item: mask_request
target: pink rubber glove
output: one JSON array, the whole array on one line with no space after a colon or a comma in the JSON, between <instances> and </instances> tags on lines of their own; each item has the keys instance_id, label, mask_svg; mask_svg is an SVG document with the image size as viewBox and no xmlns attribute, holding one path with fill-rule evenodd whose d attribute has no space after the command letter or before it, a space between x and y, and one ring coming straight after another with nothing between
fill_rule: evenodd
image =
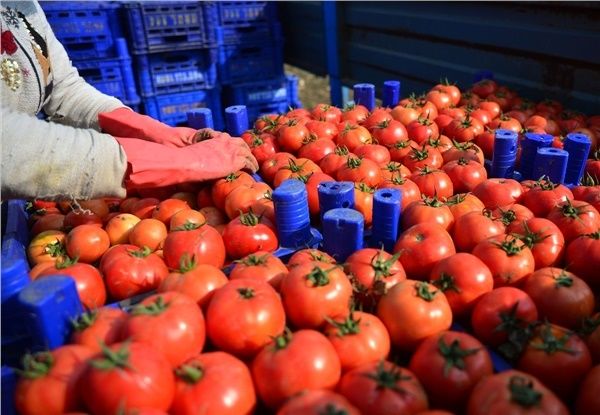
<instances>
[{"instance_id":1,"label":"pink rubber glove","mask_svg":"<svg viewBox=\"0 0 600 415\"><path fill-rule=\"evenodd\" d=\"M184 147L197 141L197 130L186 127L172 127L158 121L148 116L139 114L127 108L123 107L110 112L100 113L98 116L99 124L103 131L111 135L118 137L128 137L140 139L172 147Z\"/></svg>"},{"instance_id":2,"label":"pink rubber glove","mask_svg":"<svg viewBox=\"0 0 600 415\"><path fill-rule=\"evenodd\" d=\"M222 136L181 147L173 147L132 138L115 137L124 150L127 157L128 167L125 182L127 190L160 187L189 182L195 182L215 179L224 177L232 171L246 169L256 173L259 166L247 145L239 138L229 138Z\"/></svg>"}]
</instances>

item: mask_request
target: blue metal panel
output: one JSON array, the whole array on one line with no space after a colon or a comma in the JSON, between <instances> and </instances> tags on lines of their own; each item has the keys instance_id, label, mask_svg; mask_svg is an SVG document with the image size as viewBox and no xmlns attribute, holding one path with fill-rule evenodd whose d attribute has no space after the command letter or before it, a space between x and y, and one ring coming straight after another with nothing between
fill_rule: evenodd
<instances>
[{"instance_id":1,"label":"blue metal panel","mask_svg":"<svg viewBox=\"0 0 600 415\"><path fill-rule=\"evenodd\" d=\"M325 37L327 67L330 79L330 90L331 104L342 107L342 98L339 61L338 42L338 19L336 1L324 1L323 5L324 27L326 38Z\"/></svg>"}]
</instances>

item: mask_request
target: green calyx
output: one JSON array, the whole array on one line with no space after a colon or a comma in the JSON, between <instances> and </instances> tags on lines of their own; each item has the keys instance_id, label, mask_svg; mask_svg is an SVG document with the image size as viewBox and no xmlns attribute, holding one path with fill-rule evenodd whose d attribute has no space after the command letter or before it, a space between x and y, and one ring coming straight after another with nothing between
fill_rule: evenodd
<instances>
[{"instance_id":1,"label":"green calyx","mask_svg":"<svg viewBox=\"0 0 600 415\"><path fill-rule=\"evenodd\" d=\"M20 376L27 379L37 379L46 376L54 365L54 358L50 352L45 351L34 354L28 354L24 356L22 361L23 369L17 371Z\"/></svg>"},{"instance_id":2,"label":"green calyx","mask_svg":"<svg viewBox=\"0 0 600 415\"><path fill-rule=\"evenodd\" d=\"M391 274L391 269L393 265L397 262L401 254L400 252L396 253L388 259L384 259L383 252L385 251L381 250L372 258L371 263L372 268L375 273L375 279L378 280L382 278L389 277Z\"/></svg>"},{"instance_id":3,"label":"green calyx","mask_svg":"<svg viewBox=\"0 0 600 415\"><path fill-rule=\"evenodd\" d=\"M240 295L241 298L246 299L251 299L255 297L255 293L253 289L251 288L240 288L236 290Z\"/></svg>"},{"instance_id":4,"label":"green calyx","mask_svg":"<svg viewBox=\"0 0 600 415\"><path fill-rule=\"evenodd\" d=\"M349 151L347 147L342 145L343 146L336 146L334 150L334 154L342 156L350 154L349 153Z\"/></svg>"},{"instance_id":5,"label":"green calyx","mask_svg":"<svg viewBox=\"0 0 600 415\"><path fill-rule=\"evenodd\" d=\"M205 224L206 222L201 224L195 223L188 221L180 227L176 227L173 231L190 231L195 230L199 228Z\"/></svg>"},{"instance_id":6,"label":"green calyx","mask_svg":"<svg viewBox=\"0 0 600 415\"><path fill-rule=\"evenodd\" d=\"M438 279L431 281L432 284L443 292L449 291L451 290L457 293L461 293L463 291L456 285L455 278L451 275L443 272Z\"/></svg>"},{"instance_id":7,"label":"green calyx","mask_svg":"<svg viewBox=\"0 0 600 415\"><path fill-rule=\"evenodd\" d=\"M233 182L239 178L240 176L240 174L237 174L234 172L230 173L223 179L227 182Z\"/></svg>"},{"instance_id":8,"label":"green calyx","mask_svg":"<svg viewBox=\"0 0 600 415\"><path fill-rule=\"evenodd\" d=\"M440 291L430 290L430 284L429 284L425 282L418 282L415 284L416 292L417 296L424 300L428 302L430 302L434 300L435 296Z\"/></svg>"},{"instance_id":9,"label":"green calyx","mask_svg":"<svg viewBox=\"0 0 600 415\"><path fill-rule=\"evenodd\" d=\"M499 243L494 243L497 247L503 250L509 257L517 255L523 250L524 245L518 245L519 238L513 238L507 239Z\"/></svg>"},{"instance_id":10,"label":"green calyx","mask_svg":"<svg viewBox=\"0 0 600 415\"><path fill-rule=\"evenodd\" d=\"M184 274L190 271L191 271L197 267L197 263L195 259L195 256L190 256L189 253L184 253L181 257L179 263L179 273Z\"/></svg>"},{"instance_id":11,"label":"green calyx","mask_svg":"<svg viewBox=\"0 0 600 415\"><path fill-rule=\"evenodd\" d=\"M348 413L345 409L341 408L337 408L334 403L327 403L324 409L318 413L320 414L318 415L348 415Z\"/></svg>"},{"instance_id":12,"label":"green calyx","mask_svg":"<svg viewBox=\"0 0 600 415\"><path fill-rule=\"evenodd\" d=\"M275 350L281 350L287 347L287 346L290 342L292 339L292 333L290 329L286 327L283 333L280 335L273 338Z\"/></svg>"},{"instance_id":13,"label":"green calyx","mask_svg":"<svg viewBox=\"0 0 600 415\"><path fill-rule=\"evenodd\" d=\"M261 217L255 214L254 214L251 209L250 211L246 213L242 213L239 217L240 223L245 226L256 226L260 223Z\"/></svg>"},{"instance_id":14,"label":"green calyx","mask_svg":"<svg viewBox=\"0 0 600 415\"><path fill-rule=\"evenodd\" d=\"M263 256L258 256L254 254L250 254L244 258L234 261L235 263L242 264L246 266L261 266L266 265L269 257L269 254L261 255Z\"/></svg>"},{"instance_id":15,"label":"green calyx","mask_svg":"<svg viewBox=\"0 0 600 415\"><path fill-rule=\"evenodd\" d=\"M57 257L62 257L66 256L66 251L65 247L62 242L57 239L56 241L47 244L44 249L44 252L52 257L56 258Z\"/></svg>"},{"instance_id":16,"label":"green calyx","mask_svg":"<svg viewBox=\"0 0 600 415\"><path fill-rule=\"evenodd\" d=\"M465 358L475 354L480 350L479 348L469 349L464 349L460 347L460 342L457 340L453 340L452 343L448 344L444 341L444 336L440 336L438 343L438 351L445 361L444 364L444 377L448 377L450 370L455 367L460 370L465 370Z\"/></svg>"},{"instance_id":17,"label":"green calyx","mask_svg":"<svg viewBox=\"0 0 600 415\"><path fill-rule=\"evenodd\" d=\"M574 282L573 278L568 275L564 270L561 270L561 272L558 276L554 277L555 285L556 288L565 287L572 287Z\"/></svg>"},{"instance_id":18,"label":"green calyx","mask_svg":"<svg viewBox=\"0 0 600 415\"><path fill-rule=\"evenodd\" d=\"M347 162L347 167L350 169L355 169L359 168L362 164L362 159L358 157L348 157Z\"/></svg>"},{"instance_id":19,"label":"green calyx","mask_svg":"<svg viewBox=\"0 0 600 415\"><path fill-rule=\"evenodd\" d=\"M515 375L510 378L508 387L510 392L511 400L521 406L528 408L538 406L543 396L542 393L534 389L532 381L522 376Z\"/></svg>"},{"instance_id":20,"label":"green calyx","mask_svg":"<svg viewBox=\"0 0 600 415\"><path fill-rule=\"evenodd\" d=\"M573 205L570 200L566 200L566 202L559 208L564 216L569 218L572 219L578 219L579 215L584 212L583 207L579 208L574 206Z\"/></svg>"},{"instance_id":21,"label":"green calyx","mask_svg":"<svg viewBox=\"0 0 600 415\"><path fill-rule=\"evenodd\" d=\"M102 356L92 360L88 363L93 367L100 370L111 370L116 368L132 370L129 360L130 353L129 352L129 343L125 341L121 348L117 351L113 351L104 344L101 344L102 352Z\"/></svg>"},{"instance_id":22,"label":"green calyx","mask_svg":"<svg viewBox=\"0 0 600 415\"><path fill-rule=\"evenodd\" d=\"M385 367L384 361L380 361L374 373L368 373L363 375L372 380L376 383L378 389L389 389L402 394L406 394L406 391L398 386L399 382L412 379L412 377L403 375L400 367L393 367L388 370Z\"/></svg>"},{"instance_id":23,"label":"green calyx","mask_svg":"<svg viewBox=\"0 0 600 415\"><path fill-rule=\"evenodd\" d=\"M320 287L328 285L330 281L328 274L337 268L337 265L329 270L325 270L319 267L315 266L311 272L306 275L306 279L311 282L313 287Z\"/></svg>"},{"instance_id":24,"label":"green calyx","mask_svg":"<svg viewBox=\"0 0 600 415\"><path fill-rule=\"evenodd\" d=\"M399 141L394 144L394 148L397 149L402 149L406 148L410 146L410 144L408 140L401 140L403 141Z\"/></svg>"},{"instance_id":25,"label":"green calyx","mask_svg":"<svg viewBox=\"0 0 600 415\"><path fill-rule=\"evenodd\" d=\"M426 206L435 208L439 208L446 205L435 196L431 197L424 195L423 195L422 198L421 202Z\"/></svg>"},{"instance_id":26,"label":"green calyx","mask_svg":"<svg viewBox=\"0 0 600 415\"><path fill-rule=\"evenodd\" d=\"M95 310L86 312L71 320L71 324L74 330L79 332L84 330L92 326L95 322L98 316L98 312Z\"/></svg>"},{"instance_id":27,"label":"green calyx","mask_svg":"<svg viewBox=\"0 0 600 415\"><path fill-rule=\"evenodd\" d=\"M549 355L559 352L563 352L569 354L575 354L576 352L566 346L573 333L569 332L565 332L559 338L553 333L552 326L547 322L540 330L539 337L542 342L530 341L530 347L544 352Z\"/></svg>"},{"instance_id":28,"label":"green calyx","mask_svg":"<svg viewBox=\"0 0 600 415\"><path fill-rule=\"evenodd\" d=\"M155 301L151 303L146 305L140 304L134 307L131 313L134 316L147 315L154 316L159 315L165 312L171 303L165 302L165 301L163 296L158 296Z\"/></svg>"},{"instance_id":29,"label":"green calyx","mask_svg":"<svg viewBox=\"0 0 600 415\"><path fill-rule=\"evenodd\" d=\"M349 335L354 335L360 333L360 319L354 319L353 313L349 313L351 314L342 322L336 321L328 317L325 318L327 322L333 326L337 329L337 336L341 337Z\"/></svg>"},{"instance_id":30,"label":"green calyx","mask_svg":"<svg viewBox=\"0 0 600 415\"><path fill-rule=\"evenodd\" d=\"M63 270L68 268L78 263L78 257L72 258L66 255L65 255L60 258L62 259L57 260L55 264L55 268L58 270Z\"/></svg>"},{"instance_id":31,"label":"green calyx","mask_svg":"<svg viewBox=\"0 0 600 415\"><path fill-rule=\"evenodd\" d=\"M370 186L365 183L361 182L357 183L355 183L355 188L363 192L372 194L374 193L376 189L375 188Z\"/></svg>"},{"instance_id":32,"label":"green calyx","mask_svg":"<svg viewBox=\"0 0 600 415\"><path fill-rule=\"evenodd\" d=\"M199 362L191 362L193 363L183 365L175 370L175 375L186 383L189 384L197 384L204 376L204 370Z\"/></svg>"},{"instance_id":33,"label":"green calyx","mask_svg":"<svg viewBox=\"0 0 600 415\"><path fill-rule=\"evenodd\" d=\"M542 236L542 232L532 232L528 226L526 220L523 224L525 230L525 234L513 234L514 237L522 241L524 245L531 249L536 245L542 242L551 235Z\"/></svg>"},{"instance_id":34,"label":"green calyx","mask_svg":"<svg viewBox=\"0 0 600 415\"><path fill-rule=\"evenodd\" d=\"M413 148L410 153L409 157L414 160L421 161L425 160L429 157L429 153L427 149L424 147L421 149Z\"/></svg>"},{"instance_id":35,"label":"green calyx","mask_svg":"<svg viewBox=\"0 0 600 415\"><path fill-rule=\"evenodd\" d=\"M144 258L150 255L152 252L149 247L145 246L144 247L136 250L129 250L127 251L130 256L138 258Z\"/></svg>"}]
</instances>

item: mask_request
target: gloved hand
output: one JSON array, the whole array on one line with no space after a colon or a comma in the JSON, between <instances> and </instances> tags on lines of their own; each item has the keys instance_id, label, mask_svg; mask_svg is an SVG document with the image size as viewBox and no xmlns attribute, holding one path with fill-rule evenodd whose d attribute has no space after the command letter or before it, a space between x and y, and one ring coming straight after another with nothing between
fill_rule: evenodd
<instances>
[{"instance_id":1,"label":"gloved hand","mask_svg":"<svg viewBox=\"0 0 600 415\"><path fill-rule=\"evenodd\" d=\"M189 182L195 182L215 179L224 177L233 171L247 169L256 172L259 166L245 142L239 138L231 138L225 135L181 147L168 147L164 145L132 138L115 137L124 150L127 157L128 165L125 181L127 190L160 187Z\"/></svg>"},{"instance_id":2,"label":"gloved hand","mask_svg":"<svg viewBox=\"0 0 600 415\"><path fill-rule=\"evenodd\" d=\"M114 136L123 137L130 137L153 142L172 147L183 147L197 142L197 130L186 127L171 127L148 116L139 114L127 108L124 107L108 112L98 114L99 125L104 132Z\"/></svg>"}]
</instances>

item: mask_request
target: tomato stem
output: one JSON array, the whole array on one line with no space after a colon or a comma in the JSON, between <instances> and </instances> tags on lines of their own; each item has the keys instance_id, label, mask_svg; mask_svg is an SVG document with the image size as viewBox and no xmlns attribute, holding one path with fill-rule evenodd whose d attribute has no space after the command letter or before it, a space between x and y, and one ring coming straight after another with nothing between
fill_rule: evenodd
<instances>
[{"instance_id":1,"label":"tomato stem","mask_svg":"<svg viewBox=\"0 0 600 415\"><path fill-rule=\"evenodd\" d=\"M110 370L117 367L120 368L133 369L130 364L129 359L129 342L126 341L118 351L114 351L109 348L103 343L101 343L102 353L102 357L93 359L89 362L94 368L102 370Z\"/></svg>"},{"instance_id":2,"label":"tomato stem","mask_svg":"<svg viewBox=\"0 0 600 415\"><path fill-rule=\"evenodd\" d=\"M563 270L561 270L561 272L558 276L554 278L555 280L555 285L557 288L562 287L572 287L574 281L572 277L571 277Z\"/></svg>"},{"instance_id":3,"label":"tomato stem","mask_svg":"<svg viewBox=\"0 0 600 415\"><path fill-rule=\"evenodd\" d=\"M344 321L340 322L334 320L328 317L325 317L326 321L337 329L337 336L342 337L348 335L354 335L360 333L360 319L354 319L353 314L354 313L350 313L350 314Z\"/></svg>"},{"instance_id":4,"label":"tomato stem","mask_svg":"<svg viewBox=\"0 0 600 415\"><path fill-rule=\"evenodd\" d=\"M395 366L387 370L385 366L383 359L377 366L375 373L368 373L363 376L372 379L377 385L377 389L389 389L405 395L406 391L398 386L397 383L406 380L411 380L412 376L404 376L400 367Z\"/></svg>"},{"instance_id":5,"label":"tomato stem","mask_svg":"<svg viewBox=\"0 0 600 415\"><path fill-rule=\"evenodd\" d=\"M527 408L539 405L542 398L542 393L534 389L532 381L522 376L512 376L509 381L509 388L512 401L522 406Z\"/></svg>"},{"instance_id":6,"label":"tomato stem","mask_svg":"<svg viewBox=\"0 0 600 415\"><path fill-rule=\"evenodd\" d=\"M47 375L54 364L54 358L50 352L45 351L43 352L39 352L35 354L28 354L23 357L23 370L18 370L19 375L27 379L37 379Z\"/></svg>"},{"instance_id":7,"label":"tomato stem","mask_svg":"<svg viewBox=\"0 0 600 415\"><path fill-rule=\"evenodd\" d=\"M448 377L450 370L454 367L461 370L465 370L465 358L478 352L481 348L467 349L460 348L460 343L458 339L453 340L452 343L448 344L444 341L444 336L440 336L438 340L438 350L440 354L444 359L444 377Z\"/></svg>"},{"instance_id":8,"label":"tomato stem","mask_svg":"<svg viewBox=\"0 0 600 415\"><path fill-rule=\"evenodd\" d=\"M96 320L98 316L98 312L95 310L86 312L71 320L71 323L75 331L82 331L88 328L93 325Z\"/></svg>"},{"instance_id":9,"label":"tomato stem","mask_svg":"<svg viewBox=\"0 0 600 415\"><path fill-rule=\"evenodd\" d=\"M252 288L248 288L244 287L246 288L241 288L237 289L238 292L243 299L250 299L254 298L255 294L254 290Z\"/></svg>"},{"instance_id":10,"label":"tomato stem","mask_svg":"<svg viewBox=\"0 0 600 415\"><path fill-rule=\"evenodd\" d=\"M149 315L153 316L162 314L169 306L171 304L165 301L163 296L158 296L154 302L147 305L143 304L140 304L134 307L131 313L134 316L145 315Z\"/></svg>"},{"instance_id":11,"label":"tomato stem","mask_svg":"<svg viewBox=\"0 0 600 415\"><path fill-rule=\"evenodd\" d=\"M551 355L558 352L564 352L572 355L576 353L573 349L567 348L566 345L573 333L569 332L566 332L559 338L555 336L552 330L552 326L547 322L540 330L540 335L541 343L535 343L533 340L530 344L531 347L537 350L543 351L547 354Z\"/></svg>"},{"instance_id":12,"label":"tomato stem","mask_svg":"<svg viewBox=\"0 0 600 415\"><path fill-rule=\"evenodd\" d=\"M138 258L144 258L150 255L152 252L149 247L145 246L144 247L136 250L128 250L129 255Z\"/></svg>"},{"instance_id":13,"label":"tomato stem","mask_svg":"<svg viewBox=\"0 0 600 415\"><path fill-rule=\"evenodd\" d=\"M313 287L320 287L325 286L329 284L328 272L338 267L335 267L328 271L326 271L319 267L315 266L311 272L307 274L306 279L310 281Z\"/></svg>"},{"instance_id":14,"label":"tomato stem","mask_svg":"<svg viewBox=\"0 0 600 415\"><path fill-rule=\"evenodd\" d=\"M185 382L189 384L195 384L199 382L203 378L204 374L204 370L198 361L193 363L180 366L180 367L175 370L175 375L181 379Z\"/></svg>"},{"instance_id":15,"label":"tomato stem","mask_svg":"<svg viewBox=\"0 0 600 415\"><path fill-rule=\"evenodd\" d=\"M463 291L455 284L455 279L452 275L442 272L439 279L433 280L431 283L443 292L451 290L457 293L461 293Z\"/></svg>"},{"instance_id":16,"label":"tomato stem","mask_svg":"<svg viewBox=\"0 0 600 415\"><path fill-rule=\"evenodd\" d=\"M438 292L438 291L433 290L431 291L429 290L430 284L429 284L425 282L417 282L415 285L417 296L426 301L429 302L433 301L435 296Z\"/></svg>"}]
</instances>

